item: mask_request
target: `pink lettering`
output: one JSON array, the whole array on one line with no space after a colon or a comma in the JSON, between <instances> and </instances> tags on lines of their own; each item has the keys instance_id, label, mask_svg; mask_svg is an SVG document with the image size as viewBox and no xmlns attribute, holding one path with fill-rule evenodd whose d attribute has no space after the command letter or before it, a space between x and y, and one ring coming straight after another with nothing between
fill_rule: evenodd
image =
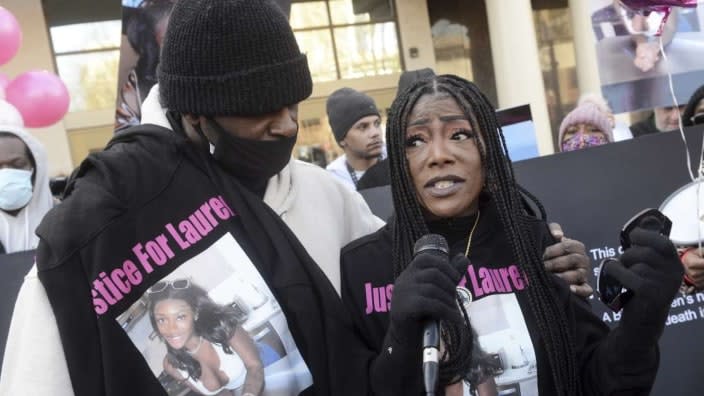
<instances>
[{"instance_id":1,"label":"pink lettering","mask_svg":"<svg viewBox=\"0 0 704 396\"><path fill-rule=\"evenodd\" d=\"M223 205L229 212L231 216L235 216L236 215L235 213L230 207L222 196L217 197L219 198Z\"/></svg>"},{"instance_id":2,"label":"pink lettering","mask_svg":"<svg viewBox=\"0 0 704 396\"><path fill-rule=\"evenodd\" d=\"M149 258L147 254L143 251L143 247L141 243L137 243L132 249L133 252L142 266L144 270L148 273L153 272L153 268L149 262L148 258Z\"/></svg>"},{"instance_id":3,"label":"pink lettering","mask_svg":"<svg viewBox=\"0 0 704 396\"><path fill-rule=\"evenodd\" d=\"M92 292L94 308L95 312L99 315L101 315L107 311L108 307L106 303L103 299L98 297L98 294L94 288Z\"/></svg>"},{"instance_id":4,"label":"pink lettering","mask_svg":"<svg viewBox=\"0 0 704 396\"><path fill-rule=\"evenodd\" d=\"M124 282L125 274L123 270L119 268L115 268L111 273L110 278L120 291L125 294L129 293L131 289L131 284L128 282Z\"/></svg>"},{"instance_id":5,"label":"pink lettering","mask_svg":"<svg viewBox=\"0 0 704 396\"><path fill-rule=\"evenodd\" d=\"M130 260L125 260L123 263L123 268L126 276L130 283L135 286L139 285L142 282L143 278L136 265Z\"/></svg>"},{"instance_id":6,"label":"pink lettering","mask_svg":"<svg viewBox=\"0 0 704 396\"><path fill-rule=\"evenodd\" d=\"M365 313L369 314L374 311L373 310L372 293L372 288L371 283L368 282L364 284L365 290L365 296L366 304Z\"/></svg>"},{"instance_id":7,"label":"pink lettering","mask_svg":"<svg viewBox=\"0 0 704 396\"><path fill-rule=\"evenodd\" d=\"M217 220L216 220L211 212L211 208L207 202L202 205L201 204L200 210L210 223L215 228L218 224Z\"/></svg>"},{"instance_id":8,"label":"pink lettering","mask_svg":"<svg viewBox=\"0 0 704 396\"><path fill-rule=\"evenodd\" d=\"M476 298L481 296L485 294L485 292L479 284L476 275L473 265L470 264L468 267L467 272L470 278L472 287L474 291L473 296Z\"/></svg>"},{"instance_id":9,"label":"pink lettering","mask_svg":"<svg viewBox=\"0 0 704 396\"><path fill-rule=\"evenodd\" d=\"M221 200L217 198L211 198L209 201L210 206L215 214L222 220L226 220L231 217L230 212L225 206Z\"/></svg>"},{"instance_id":10,"label":"pink lettering","mask_svg":"<svg viewBox=\"0 0 704 396\"><path fill-rule=\"evenodd\" d=\"M169 233L176 242L181 249L184 250L192 245L182 239L180 234L176 231L172 224L171 225L170 223L166 225L166 228Z\"/></svg>"},{"instance_id":11,"label":"pink lettering","mask_svg":"<svg viewBox=\"0 0 704 396\"><path fill-rule=\"evenodd\" d=\"M513 284L517 290L522 290L525 288L526 284L523 279L516 265L512 265L510 266L509 266L508 270L511 280Z\"/></svg>"}]
</instances>

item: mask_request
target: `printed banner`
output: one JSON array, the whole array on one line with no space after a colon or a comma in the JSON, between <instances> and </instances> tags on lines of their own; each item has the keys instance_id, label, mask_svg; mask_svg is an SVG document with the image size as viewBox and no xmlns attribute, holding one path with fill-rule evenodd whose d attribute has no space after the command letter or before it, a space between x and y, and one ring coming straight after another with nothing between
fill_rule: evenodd
<instances>
[{"instance_id":1,"label":"printed banner","mask_svg":"<svg viewBox=\"0 0 704 396\"><path fill-rule=\"evenodd\" d=\"M679 104L686 104L695 89L704 82L704 63L698 55L704 51L704 10L701 3L697 8L686 8L674 7L662 35L663 44L668 61L659 53L660 47L659 39L653 33L658 28L662 16L657 13L652 13L647 17L624 8L617 0L591 0L592 8L591 20L596 40L596 49L602 93L615 113L620 113L652 108L673 106L668 79L668 72L672 74L675 95Z\"/></svg>"},{"instance_id":2,"label":"printed banner","mask_svg":"<svg viewBox=\"0 0 704 396\"><path fill-rule=\"evenodd\" d=\"M597 267L602 259L620 254L619 232L626 221L644 208L658 208L674 192L691 181L688 174L683 143L679 133L667 132L572 152L562 153L515 163L514 167L520 183L539 198L547 210L548 220L560 223L567 236L583 242L595 268L590 284L595 285ZM704 395L704 382L701 377L701 370L704 360L701 353L704 349L704 291L691 295L678 295L672 303L664 334L660 342L660 366L652 396ZM704 127L698 126L685 130L694 163L700 158ZM596 299L592 298L592 309L607 325L617 325L621 314L612 312Z\"/></svg>"}]
</instances>

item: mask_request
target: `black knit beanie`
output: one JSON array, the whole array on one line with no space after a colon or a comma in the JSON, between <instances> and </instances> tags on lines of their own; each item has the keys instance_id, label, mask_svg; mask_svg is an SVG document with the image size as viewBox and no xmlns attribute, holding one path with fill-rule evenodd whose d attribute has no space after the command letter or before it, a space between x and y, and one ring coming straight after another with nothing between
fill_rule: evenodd
<instances>
[{"instance_id":1,"label":"black knit beanie","mask_svg":"<svg viewBox=\"0 0 704 396\"><path fill-rule=\"evenodd\" d=\"M431 68L424 68L416 70L406 71L402 73L399 79L396 96L398 96L417 82L421 80L430 79L436 75Z\"/></svg>"},{"instance_id":2,"label":"black knit beanie","mask_svg":"<svg viewBox=\"0 0 704 396\"><path fill-rule=\"evenodd\" d=\"M312 82L306 56L301 53L287 19L277 4L271 0L178 0L174 6L164 39L158 71L159 88L162 104L167 108L181 113L208 116L236 115L249 116L266 114L299 102L311 95Z\"/></svg>"},{"instance_id":3,"label":"black knit beanie","mask_svg":"<svg viewBox=\"0 0 704 396\"><path fill-rule=\"evenodd\" d=\"M337 142L343 141L347 133L357 121L364 117L372 115L381 116L373 99L367 95L363 93L350 88L341 88L331 94L326 103L326 109L330 125Z\"/></svg>"}]
</instances>

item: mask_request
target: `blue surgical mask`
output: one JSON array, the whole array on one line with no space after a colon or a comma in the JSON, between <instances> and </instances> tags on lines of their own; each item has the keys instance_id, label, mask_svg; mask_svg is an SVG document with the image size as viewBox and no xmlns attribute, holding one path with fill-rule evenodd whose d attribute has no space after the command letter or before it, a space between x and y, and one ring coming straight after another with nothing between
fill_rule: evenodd
<instances>
[{"instance_id":1,"label":"blue surgical mask","mask_svg":"<svg viewBox=\"0 0 704 396\"><path fill-rule=\"evenodd\" d=\"M0 209L7 211L13 211L22 208L28 204L32 196L32 184L31 179L33 171L29 170L9 168L0 169Z\"/></svg>"}]
</instances>

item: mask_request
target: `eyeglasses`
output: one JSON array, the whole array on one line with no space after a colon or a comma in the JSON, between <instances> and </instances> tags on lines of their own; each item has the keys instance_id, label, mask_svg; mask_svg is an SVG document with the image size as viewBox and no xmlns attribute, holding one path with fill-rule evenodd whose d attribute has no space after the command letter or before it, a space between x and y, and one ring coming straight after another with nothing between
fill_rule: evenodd
<instances>
[{"instance_id":1,"label":"eyeglasses","mask_svg":"<svg viewBox=\"0 0 704 396\"><path fill-rule=\"evenodd\" d=\"M186 289L190 287L190 279L177 279L170 281L160 281L156 283L150 288L146 292L150 294L162 292L170 286L173 290L181 290Z\"/></svg>"},{"instance_id":2,"label":"eyeglasses","mask_svg":"<svg viewBox=\"0 0 704 396\"><path fill-rule=\"evenodd\" d=\"M699 112L701 113L694 114L690 119L693 125L703 124L704 122L704 112Z\"/></svg>"}]
</instances>

